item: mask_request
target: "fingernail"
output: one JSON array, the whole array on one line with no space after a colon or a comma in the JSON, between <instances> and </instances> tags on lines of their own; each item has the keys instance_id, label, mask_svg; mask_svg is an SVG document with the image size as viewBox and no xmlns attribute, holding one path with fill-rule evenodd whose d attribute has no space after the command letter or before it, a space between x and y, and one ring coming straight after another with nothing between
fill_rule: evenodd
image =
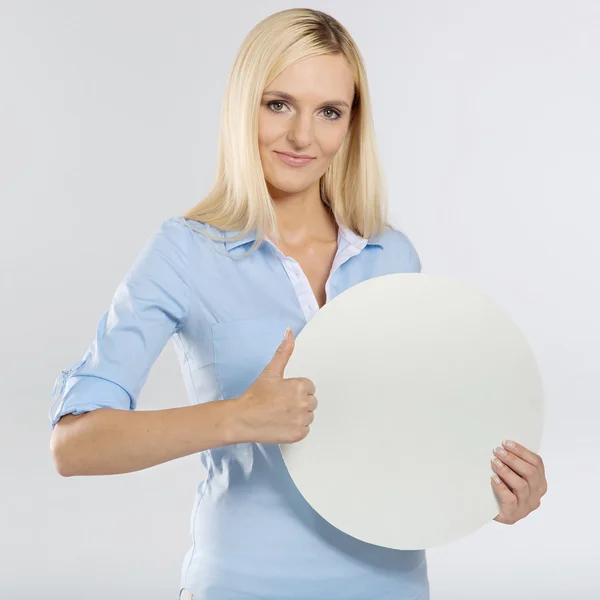
<instances>
[{"instance_id":1,"label":"fingernail","mask_svg":"<svg viewBox=\"0 0 600 600\"><path fill-rule=\"evenodd\" d=\"M289 327L285 330L283 338L284 341L288 339L289 335L288 335L291 330L291 328Z\"/></svg>"},{"instance_id":2,"label":"fingernail","mask_svg":"<svg viewBox=\"0 0 600 600\"><path fill-rule=\"evenodd\" d=\"M514 442L509 440L505 440L503 443L506 447L510 448L514 448L515 447L515 443Z\"/></svg>"}]
</instances>

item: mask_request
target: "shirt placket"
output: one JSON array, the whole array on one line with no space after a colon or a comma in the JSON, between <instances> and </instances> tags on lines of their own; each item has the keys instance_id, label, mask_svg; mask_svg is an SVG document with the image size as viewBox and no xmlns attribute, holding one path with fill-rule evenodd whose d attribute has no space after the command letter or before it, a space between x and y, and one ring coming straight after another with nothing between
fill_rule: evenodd
<instances>
[{"instance_id":1,"label":"shirt placket","mask_svg":"<svg viewBox=\"0 0 600 600\"><path fill-rule=\"evenodd\" d=\"M301 308L306 321L308 322L320 309L316 298L307 277L299 263L294 259L284 254L272 241L267 238L267 242L273 247L283 266L294 288ZM330 282L333 275L341 265L345 263L349 258L358 254L366 242L361 246L352 244L340 236L338 240L338 249L325 285L326 299L326 303L330 298Z\"/></svg>"}]
</instances>

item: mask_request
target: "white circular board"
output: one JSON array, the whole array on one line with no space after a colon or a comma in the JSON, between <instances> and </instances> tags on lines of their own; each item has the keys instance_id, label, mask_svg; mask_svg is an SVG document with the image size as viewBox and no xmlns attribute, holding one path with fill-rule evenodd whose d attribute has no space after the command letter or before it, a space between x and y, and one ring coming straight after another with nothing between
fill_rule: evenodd
<instances>
[{"instance_id":1,"label":"white circular board","mask_svg":"<svg viewBox=\"0 0 600 600\"><path fill-rule=\"evenodd\" d=\"M493 519L501 510L491 482L493 449L509 438L538 453L543 427L543 386L531 348L516 324L485 295L457 281L437 275L404 273L374 277L350 288L327 303L301 330L283 377L307 377L315 383L318 404L308 437L298 442L280 445L282 456L296 487L313 508L334 527L367 543L403 550L427 549L470 534Z\"/></svg>"}]
</instances>

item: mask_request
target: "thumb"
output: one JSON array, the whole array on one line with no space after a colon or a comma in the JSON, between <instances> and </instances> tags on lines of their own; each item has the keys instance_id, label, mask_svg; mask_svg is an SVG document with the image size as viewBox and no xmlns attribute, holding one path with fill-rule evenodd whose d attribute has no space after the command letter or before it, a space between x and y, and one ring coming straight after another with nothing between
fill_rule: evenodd
<instances>
[{"instance_id":1,"label":"thumb","mask_svg":"<svg viewBox=\"0 0 600 600\"><path fill-rule=\"evenodd\" d=\"M283 340L277 349L271 361L263 371L277 376L282 377L286 366L293 352L295 344L295 341L292 330L287 328Z\"/></svg>"}]
</instances>

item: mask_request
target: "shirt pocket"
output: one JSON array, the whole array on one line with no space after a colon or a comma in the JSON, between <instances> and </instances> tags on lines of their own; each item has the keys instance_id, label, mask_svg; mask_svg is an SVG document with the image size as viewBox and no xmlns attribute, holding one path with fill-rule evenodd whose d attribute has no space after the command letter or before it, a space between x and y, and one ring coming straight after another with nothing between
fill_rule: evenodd
<instances>
[{"instance_id":1,"label":"shirt pocket","mask_svg":"<svg viewBox=\"0 0 600 600\"><path fill-rule=\"evenodd\" d=\"M241 396L257 378L273 357L276 350L282 341L284 333L288 324L282 317L262 317L257 318L214 323L212 329L214 352L215 374L224 399L229 399Z\"/></svg>"}]
</instances>

